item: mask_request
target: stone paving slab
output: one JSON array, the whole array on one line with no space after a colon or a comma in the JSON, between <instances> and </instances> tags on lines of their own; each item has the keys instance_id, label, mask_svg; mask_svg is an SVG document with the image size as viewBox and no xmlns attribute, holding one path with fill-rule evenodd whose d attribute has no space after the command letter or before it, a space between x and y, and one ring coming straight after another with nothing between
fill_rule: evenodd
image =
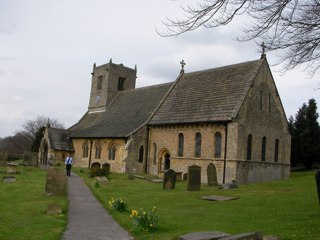
<instances>
[{"instance_id":1,"label":"stone paving slab","mask_svg":"<svg viewBox=\"0 0 320 240\"><path fill-rule=\"evenodd\" d=\"M219 231L211 231L207 232L197 232L186 234L182 236L179 237L179 240L217 240L222 238L225 237L231 236L230 234Z\"/></svg>"},{"instance_id":2,"label":"stone paving slab","mask_svg":"<svg viewBox=\"0 0 320 240\"><path fill-rule=\"evenodd\" d=\"M202 199L212 201L226 201L238 199L238 197L234 197L220 196L204 196L200 198Z\"/></svg>"},{"instance_id":3,"label":"stone paving slab","mask_svg":"<svg viewBox=\"0 0 320 240\"><path fill-rule=\"evenodd\" d=\"M91 239L98 240L131 240L134 238L129 235L129 233L116 223L103 207L100 202L98 202L84 182L79 176L74 173L68 179L68 199L69 203L68 216L68 222L67 229L63 235L62 240L87 240Z\"/></svg>"}]
</instances>

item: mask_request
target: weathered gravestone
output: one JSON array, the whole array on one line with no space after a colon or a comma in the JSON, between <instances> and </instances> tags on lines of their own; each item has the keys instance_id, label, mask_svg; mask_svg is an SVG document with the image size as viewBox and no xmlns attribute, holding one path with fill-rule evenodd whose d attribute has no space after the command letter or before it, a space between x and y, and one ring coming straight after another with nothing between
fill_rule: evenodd
<instances>
[{"instance_id":1,"label":"weathered gravestone","mask_svg":"<svg viewBox=\"0 0 320 240\"><path fill-rule=\"evenodd\" d=\"M51 203L53 204L49 204L47 208L47 213L48 215L52 215L61 214L62 213L62 209L61 205L60 205L56 203Z\"/></svg>"},{"instance_id":2,"label":"weathered gravestone","mask_svg":"<svg viewBox=\"0 0 320 240\"><path fill-rule=\"evenodd\" d=\"M214 186L218 185L217 178L216 168L215 167L213 163L210 163L207 168L207 174L208 182L208 186Z\"/></svg>"},{"instance_id":3,"label":"weathered gravestone","mask_svg":"<svg viewBox=\"0 0 320 240\"><path fill-rule=\"evenodd\" d=\"M4 176L3 179L4 184L5 183L9 183L16 182L16 178L13 176Z\"/></svg>"},{"instance_id":4,"label":"weathered gravestone","mask_svg":"<svg viewBox=\"0 0 320 240\"><path fill-rule=\"evenodd\" d=\"M108 163L104 163L102 166L103 171L104 169L105 175L109 175L110 173L110 164Z\"/></svg>"},{"instance_id":5,"label":"weathered gravestone","mask_svg":"<svg viewBox=\"0 0 320 240\"><path fill-rule=\"evenodd\" d=\"M176 173L173 169L169 169L164 172L163 187L164 190L168 190L173 189L175 188L176 178Z\"/></svg>"},{"instance_id":6,"label":"weathered gravestone","mask_svg":"<svg viewBox=\"0 0 320 240\"><path fill-rule=\"evenodd\" d=\"M94 162L91 166L91 177L94 177L99 175L100 174L100 170L101 164L97 162Z\"/></svg>"},{"instance_id":7,"label":"weathered gravestone","mask_svg":"<svg viewBox=\"0 0 320 240\"><path fill-rule=\"evenodd\" d=\"M318 195L319 204L320 202L320 169L316 172L315 176L316 180L316 183Z\"/></svg>"},{"instance_id":8,"label":"weathered gravestone","mask_svg":"<svg viewBox=\"0 0 320 240\"><path fill-rule=\"evenodd\" d=\"M7 174L16 174L17 172L17 170L18 164L13 162L8 162L7 165Z\"/></svg>"},{"instance_id":9,"label":"weathered gravestone","mask_svg":"<svg viewBox=\"0 0 320 240\"><path fill-rule=\"evenodd\" d=\"M187 190L190 191L196 191L200 190L201 182L201 167L196 165L193 165L188 167L188 183Z\"/></svg>"},{"instance_id":10,"label":"weathered gravestone","mask_svg":"<svg viewBox=\"0 0 320 240\"><path fill-rule=\"evenodd\" d=\"M66 193L66 185L67 179L66 174L64 169L52 168L50 170L49 168L47 172L46 185L45 194L48 195L64 196Z\"/></svg>"}]
</instances>

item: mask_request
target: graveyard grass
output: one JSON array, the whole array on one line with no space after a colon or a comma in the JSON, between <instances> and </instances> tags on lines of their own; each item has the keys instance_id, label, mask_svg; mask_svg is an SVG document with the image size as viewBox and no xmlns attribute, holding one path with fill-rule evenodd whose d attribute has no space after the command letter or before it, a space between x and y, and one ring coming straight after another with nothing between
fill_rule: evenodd
<instances>
[{"instance_id":1,"label":"graveyard grass","mask_svg":"<svg viewBox=\"0 0 320 240\"><path fill-rule=\"evenodd\" d=\"M56 240L61 239L62 235L67 223L66 211L67 207L67 198L63 197L45 196L46 172L35 167L18 167L19 174L15 174L17 181L13 183L6 183L2 182L3 176L7 176L5 167L0 167L0 176L1 180L0 185L0 239L11 240L23 240L27 239L40 240ZM59 215L46 215L47 206L52 203L57 203L61 205L63 213Z\"/></svg>"},{"instance_id":2,"label":"graveyard grass","mask_svg":"<svg viewBox=\"0 0 320 240\"><path fill-rule=\"evenodd\" d=\"M192 232L203 231L221 231L232 234L237 234L254 231L259 231L266 235L276 235L282 240L306 239L311 240L319 239L320 233L319 223L320 215L320 210L315 183L315 172L292 172L289 180L243 185L236 189L223 190L216 187L209 187L202 183L201 191L187 192L187 182L177 182L175 190L163 190L163 185L139 179L128 180L126 174L110 174L108 183L97 188L94 185L94 181L88 177L88 170L74 170L84 178L94 194L117 221L137 239L177 239L181 235ZM134 232L134 226L130 218L131 210L152 209L155 205L160 218L159 223L159 229L155 232ZM128 212L120 212L110 209L108 202L112 197L125 199L128 204ZM240 199L222 202L217 202L202 200L200 196L218 195L239 197Z\"/></svg>"}]
</instances>

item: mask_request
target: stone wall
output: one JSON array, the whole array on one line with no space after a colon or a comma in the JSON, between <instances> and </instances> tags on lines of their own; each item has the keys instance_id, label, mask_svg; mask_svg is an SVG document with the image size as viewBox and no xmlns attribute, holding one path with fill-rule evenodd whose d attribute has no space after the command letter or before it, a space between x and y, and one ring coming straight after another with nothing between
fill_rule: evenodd
<instances>
[{"instance_id":1,"label":"stone wall","mask_svg":"<svg viewBox=\"0 0 320 240\"><path fill-rule=\"evenodd\" d=\"M147 160L146 155L147 157L147 138L148 132L146 127L143 127L138 131L128 140L127 147L128 152L126 172L129 173L144 173L146 169L146 164L149 164L150 160L148 157L149 162L147 163L146 162ZM143 153L143 161L139 163L139 151L142 146L144 150Z\"/></svg>"},{"instance_id":2,"label":"stone wall","mask_svg":"<svg viewBox=\"0 0 320 240\"><path fill-rule=\"evenodd\" d=\"M108 163L110 164L110 172L125 172L126 158L125 141L122 139L92 139L91 164L97 162L101 164ZM86 139L73 139L73 145L75 150L74 159L74 166L78 167L89 168L90 145L90 139L89 142L89 154L87 158L83 158L83 145ZM109 147L111 143L115 144L116 148L115 156L115 160L108 160L109 154ZM100 159L95 158L95 146L98 140L102 145L102 147Z\"/></svg>"},{"instance_id":3,"label":"stone wall","mask_svg":"<svg viewBox=\"0 0 320 240\"><path fill-rule=\"evenodd\" d=\"M207 182L207 167L211 162L216 166L218 182L222 184L223 176L223 163L225 148L224 149L225 135L225 125L204 124L202 125L191 125L164 127L152 127L150 130L150 140L149 145L151 146L149 150L149 160L150 164L149 169L150 174L158 175L158 171L164 171L164 154L170 154L170 168L174 169L177 172L188 173L188 167L195 164L201 166L201 182ZM214 144L214 136L216 132L220 132L222 136L221 158L214 158L215 147ZM201 156L198 158L195 157L195 136L198 131L201 135ZM184 149L182 157L178 157L178 137L179 133L183 133L184 137ZM155 143L157 147L156 164L153 164L154 152L153 144Z\"/></svg>"}]
</instances>

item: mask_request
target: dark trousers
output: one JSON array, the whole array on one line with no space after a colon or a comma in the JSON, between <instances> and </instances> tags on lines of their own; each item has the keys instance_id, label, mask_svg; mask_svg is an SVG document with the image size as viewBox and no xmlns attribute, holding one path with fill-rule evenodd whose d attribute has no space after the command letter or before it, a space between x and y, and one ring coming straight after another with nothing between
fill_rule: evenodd
<instances>
[{"instance_id":1,"label":"dark trousers","mask_svg":"<svg viewBox=\"0 0 320 240\"><path fill-rule=\"evenodd\" d=\"M66 164L67 177L68 176L72 175L71 174L71 169L72 165L70 164Z\"/></svg>"}]
</instances>

